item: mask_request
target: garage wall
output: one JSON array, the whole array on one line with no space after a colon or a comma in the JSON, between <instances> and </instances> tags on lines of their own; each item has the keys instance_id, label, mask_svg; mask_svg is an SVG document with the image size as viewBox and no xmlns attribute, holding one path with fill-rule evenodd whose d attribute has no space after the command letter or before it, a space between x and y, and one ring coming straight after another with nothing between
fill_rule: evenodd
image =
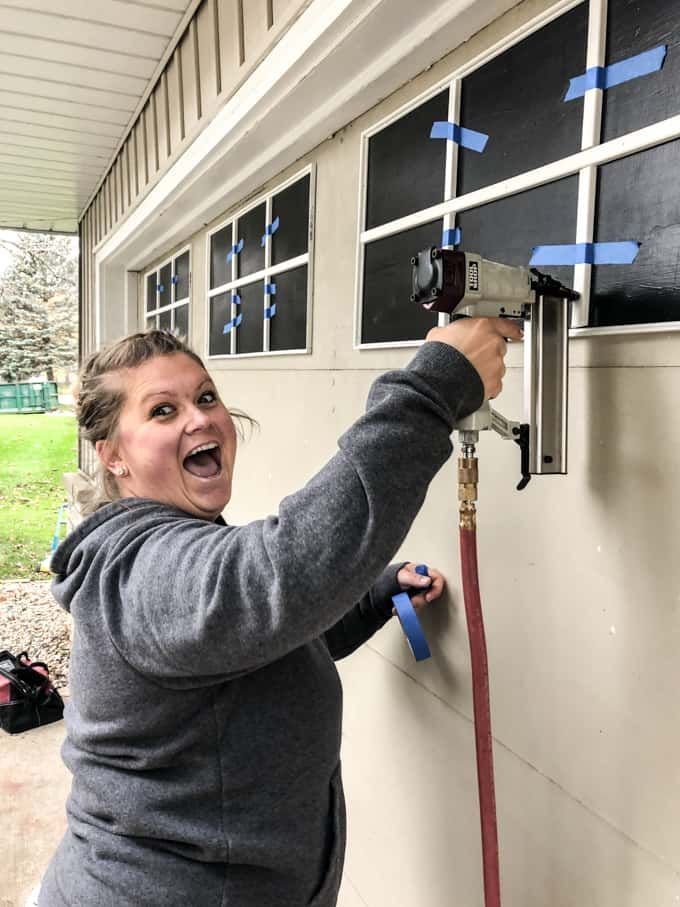
<instances>
[{"instance_id":1,"label":"garage wall","mask_svg":"<svg viewBox=\"0 0 680 907\"><path fill-rule=\"evenodd\" d=\"M642 907L680 902L678 659L680 632L680 569L673 548L680 529L676 452L680 439L680 336L672 333L583 337L572 342L569 476L534 480L521 495L514 491L519 469L517 449L494 436L480 440L479 544L481 580L489 651L504 905L510 907ZM345 689L343 760L351 829L341 907L479 907L482 897L469 656L459 577L454 460L439 473L399 557L427 562L444 571L449 583L447 598L430 608L423 621L434 656L416 666L395 621L340 667ZM261 188L266 191L312 163L316 177L312 354L207 363L225 400L258 418L261 428L240 449L228 521L240 523L275 511L281 498L301 486L334 451L337 437L359 415L372 381L384 370L408 362L412 349L354 350L361 133L548 8L545 2L525 2ZM197 352L206 353L206 234L221 218L190 239L192 260L191 340ZM521 415L521 361L515 350L498 407L512 419Z\"/></svg>"}]
</instances>

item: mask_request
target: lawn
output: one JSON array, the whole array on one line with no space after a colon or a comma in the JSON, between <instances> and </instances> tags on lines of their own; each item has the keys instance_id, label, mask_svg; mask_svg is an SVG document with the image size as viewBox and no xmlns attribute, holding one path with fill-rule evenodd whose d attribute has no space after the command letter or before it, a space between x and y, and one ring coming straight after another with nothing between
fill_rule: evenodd
<instances>
[{"instance_id":1,"label":"lawn","mask_svg":"<svg viewBox=\"0 0 680 907\"><path fill-rule=\"evenodd\" d=\"M0 579L39 578L35 571L36 565L49 553L59 507L66 495L61 479L62 473L77 469L76 424L72 414L0 414Z\"/></svg>"}]
</instances>

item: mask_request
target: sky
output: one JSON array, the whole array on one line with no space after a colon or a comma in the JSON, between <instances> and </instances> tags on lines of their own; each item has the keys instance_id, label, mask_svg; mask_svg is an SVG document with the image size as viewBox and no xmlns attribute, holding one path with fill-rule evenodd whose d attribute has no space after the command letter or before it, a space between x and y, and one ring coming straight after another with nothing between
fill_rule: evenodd
<instances>
[{"instance_id":1,"label":"sky","mask_svg":"<svg viewBox=\"0 0 680 907\"><path fill-rule=\"evenodd\" d=\"M7 250L0 245L0 278L11 261L11 252ZM15 231L0 229L0 239L15 240L18 234ZM76 255L77 247L77 238L74 236L73 243L73 251Z\"/></svg>"}]
</instances>

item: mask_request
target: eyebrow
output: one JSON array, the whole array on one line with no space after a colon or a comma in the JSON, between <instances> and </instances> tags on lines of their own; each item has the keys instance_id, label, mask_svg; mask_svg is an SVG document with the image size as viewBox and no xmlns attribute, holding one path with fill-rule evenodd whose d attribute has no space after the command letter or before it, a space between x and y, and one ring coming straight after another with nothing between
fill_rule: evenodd
<instances>
[{"instance_id":1,"label":"eyebrow","mask_svg":"<svg viewBox=\"0 0 680 907\"><path fill-rule=\"evenodd\" d=\"M169 389L165 390L152 391L146 394L142 397L140 402L143 403L149 399L157 396L176 397L177 395L175 391ZM214 386L214 383L210 377L205 377L196 387L196 391L200 390L204 385L208 383Z\"/></svg>"}]
</instances>

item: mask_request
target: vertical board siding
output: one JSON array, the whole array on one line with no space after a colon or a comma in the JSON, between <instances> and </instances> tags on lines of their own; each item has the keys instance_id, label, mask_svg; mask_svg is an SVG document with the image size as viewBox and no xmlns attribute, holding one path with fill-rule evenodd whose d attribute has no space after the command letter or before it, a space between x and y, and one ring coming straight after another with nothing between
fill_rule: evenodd
<instances>
[{"instance_id":1,"label":"vertical board siding","mask_svg":"<svg viewBox=\"0 0 680 907\"><path fill-rule=\"evenodd\" d=\"M134 132L136 151L136 159L137 163L136 174L136 180L137 194L142 194L147 181L146 176L146 166L145 147L143 129L143 122L138 120L134 128Z\"/></svg>"},{"instance_id":2,"label":"vertical board siding","mask_svg":"<svg viewBox=\"0 0 680 907\"><path fill-rule=\"evenodd\" d=\"M128 197L129 187L129 173L127 147L127 141L123 146L120 153L121 169L121 202L123 215L126 212L130 202Z\"/></svg>"},{"instance_id":3,"label":"vertical board siding","mask_svg":"<svg viewBox=\"0 0 680 907\"><path fill-rule=\"evenodd\" d=\"M228 94L231 86L236 83L240 76L241 56L240 36L242 32L239 13L239 5L238 0L216 0L217 10L221 81L223 94Z\"/></svg>"},{"instance_id":4,"label":"vertical board siding","mask_svg":"<svg viewBox=\"0 0 680 907\"><path fill-rule=\"evenodd\" d=\"M199 89L196 52L194 40L194 31L190 28L179 44L179 58L181 66L182 97L184 110L185 135L191 134L198 122L200 114L200 107L198 93Z\"/></svg>"},{"instance_id":5,"label":"vertical board siding","mask_svg":"<svg viewBox=\"0 0 680 907\"><path fill-rule=\"evenodd\" d=\"M147 167L147 181L150 180L159 169L158 150L152 94L143 111L146 159Z\"/></svg>"},{"instance_id":6,"label":"vertical board siding","mask_svg":"<svg viewBox=\"0 0 680 907\"><path fill-rule=\"evenodd\" d=\"M180 73L179 52L176 50L169 62L166 71L166 76L168 96L168 100L171 154L174 154L181 144L185 134L182 95L180 80Z\"/></svg>"},{"instance_id":7,"label":"vertical board siding","mask_svg":"<svg viewBox=\"0 0 680 907\"><path fill-rule=\"evenodd\" d=\"M269 30L267 24L267 0L249 0L243 4L244 61L249 62L255 62L262 54L269 40Z\"/></svg>"},{"instance_id":8,"label":"vertical board siding","mask_svg":"<svg viewBox=\"0 0 680 907\"><path fill-rule=\"evenodd\" d=\"M200 91L203 111L212 107L216 101L220 90L220 78L217 55L217 46L215 28L215 18L216 0L206 0L199 9L195 18L197 34L197 38L200 84Z\"/></svg>"},{"instance_id":9,"label":"vertical board siding","mask_svg":"<svg viewBox=\"0 0 680 907\"><path fill-rule=\"evenodd\" d=\"M166 90L166 81L163 77L154 90L152 95L153 101L153 107L155 116L156 142L159 168L162 169L169 156L169 127L167 115Z\"/></svg>"}]
</instances>

